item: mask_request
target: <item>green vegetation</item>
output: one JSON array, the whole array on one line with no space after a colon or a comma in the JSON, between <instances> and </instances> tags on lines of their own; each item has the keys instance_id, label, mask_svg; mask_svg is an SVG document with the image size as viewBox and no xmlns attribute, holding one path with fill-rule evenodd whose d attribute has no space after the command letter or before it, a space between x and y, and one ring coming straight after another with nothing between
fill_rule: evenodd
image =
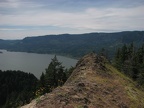
<instances>
[{"instance_id":1,"label":"green vegetation","mask_svg":"<svg viewBox=\"0 0 144 108\"><path fill-rule=\"evenodd\" d=\"M20 71L10 71L12 70L5 71L1 71L0 69L0 107L3 108L15 108L19 106L21 106L28 103L33 99L43 94L51 92L52 90L58 86L62 86L65 82L69 76L73 68L68 69L64 69L64 68L59 61L58 62L56 55L52 60L47 69L46 68L46 72L41 74L40 80L37 79L33 74L27 73Z\"/></svg>"},{"instance_id":2,"label":"green vegetation","mask_svg":"<svg viewBox=\"0 0 144 108\"><path fill-rule=\"evenodd\" d=\"M41 74L40 79L38 89L36 92L36 95L40 95L50 92L55 88L59 86L62 86L70 75L73 69L73 67L72 67L69 69L64 69L64 68L61 63L57 60L57 59L56 55L52 60L51 62L46 70L46 72Z\"/></svg>"},{"instance_id":3,"label":"green vegetation","mask_svg":"<svg viewBox=\"0 0 144 108\"><path fill-rule=\"evenodd\" d=\"M103 47L106 51L110 58L112 58L114 55L116 49L124 44L128 44L132 42L137 46L141 46L144 41L144 31L135 31L127 32L129 31L126 32L108 33L96 33L78 34L67 34L55 35L51 35L32 37L27 37L21 40L0 40L0 49L5 49L11 51L29 52L38 53L43 53L56 54L73 57L79 58L90 52L94 51L97 53L99 53Z\"/></svg>"},{"instance_id":4,"label":"green vegetation","mask_svg":"<svg viewBox=\"0 0 144 108\"><path fill-rule=\"evenodd\" d=\"M133 43L129 45L124 45L123 47L118 49L115 56L114 61L114 63L113 61L115 67L128 76L134 80L138 82L139 85L144 85L144 44L138 48L136 48L133 44Z\"/></svg>"},{"instance_id":5,"label":"green vegetation","mask_svg":"<svg viewBox=\"0 0 144 108\"><path fill-rule=\"evenodd\" d=\"M21 71L14 71L8 70L10 71L0 71L0 107L9 108L17 108L15 107L23 105L29 102L33 99L35 95L34 93L36 89L38 79L37 81L37 79L34 75L29 73L25 73Z\"/></svg>"}]
</instances>

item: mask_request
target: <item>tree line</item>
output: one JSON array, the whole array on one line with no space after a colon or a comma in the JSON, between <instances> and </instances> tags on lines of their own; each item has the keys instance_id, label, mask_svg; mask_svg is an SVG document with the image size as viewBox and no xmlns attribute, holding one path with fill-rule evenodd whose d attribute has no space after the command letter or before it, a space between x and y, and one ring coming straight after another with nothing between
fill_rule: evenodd
<instances>
[{"instance_id":1,"label":"tree line","mask_svg":"<svg viewBox=\"0 0 144 108\"><path fill-rule=\"evenodd\" d=\"M23 105L31 101L35 96L34 91L36 91L36 88L38 80L37 79L33 74L27 73L20 71L14 71L10 70L6 71L1 71L0 69L0 107L3 108L15 108L19 106Z\"/></svg>"},{"instance_id":2,"label":"tree line","mask_svg":"<svg viewBox=\"0 0 144 108\"><path fill-rule=\"evenodd\" d=\"M143 85L144 87L144 44L137 48L135 47L133 43L129 44L131 45L123 45L122 48L118 48L115 55L113 62L114 66L122 72L137 82L138 82L139 85Z\"/></svg>"},{"instance_id":3,"label":"tree line","mask_svg":"<svg viewBox=\"0 0 144 108\"><path fill-rule=\"evenodd\" d=\"M33 74L24 72L22 71L11 71L13 70L1 71L0 69L0 108L15 108L23 105L28 103L33 99L39 96L50 92L55 88L63 85L71 73L73 69L73 67L72 67L69 69L65 69L63 65L62 67L62 63L59 62L56 56L55 56L50 63L48 67L45 71L40 77L40 79L37 79Z\"/></svg>"}]
</instances>

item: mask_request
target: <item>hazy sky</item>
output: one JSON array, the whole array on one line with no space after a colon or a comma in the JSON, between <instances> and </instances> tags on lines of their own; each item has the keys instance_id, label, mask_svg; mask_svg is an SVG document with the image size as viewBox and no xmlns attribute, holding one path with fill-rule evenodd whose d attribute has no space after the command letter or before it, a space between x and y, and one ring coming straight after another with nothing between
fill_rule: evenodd
<instances>
[{"instance_id":1,"label":"hazy sky","mask_svg":"<svg viewBox=\"0 0 144 108\"><path fill-rule=\"evenodd\" d=\"M134 30L144 30L144 0L0 0L0 39L21 39L27 36L35 36L40 35L53 34L72 33L72 34L92 32L110 32Z\"/></svg>"}]
</instances>

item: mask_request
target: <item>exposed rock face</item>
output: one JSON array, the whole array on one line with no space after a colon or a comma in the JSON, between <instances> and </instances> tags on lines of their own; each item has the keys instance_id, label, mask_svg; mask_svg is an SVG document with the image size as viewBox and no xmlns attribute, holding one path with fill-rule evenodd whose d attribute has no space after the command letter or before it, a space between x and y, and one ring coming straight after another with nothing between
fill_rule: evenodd
<instances>
[{"instance_id":1,"label":"exposed rock face","mask_svg":"<svg viewBox=\"0 0 144 108\"><path fill-rule=\"evenodd\" d=\"M53 92L44 95L39 98L34 100L29 104L25 106L21 107L24 108L144 108L144 93L136 88L134 84L131 80L120 73L117 70L107 63L106 59L102 57L98 56L93 53L92 53L83 57L77 64L75 69L70 77L64 85L64 86L56 88Z\"/></svg>"}]
</instances>

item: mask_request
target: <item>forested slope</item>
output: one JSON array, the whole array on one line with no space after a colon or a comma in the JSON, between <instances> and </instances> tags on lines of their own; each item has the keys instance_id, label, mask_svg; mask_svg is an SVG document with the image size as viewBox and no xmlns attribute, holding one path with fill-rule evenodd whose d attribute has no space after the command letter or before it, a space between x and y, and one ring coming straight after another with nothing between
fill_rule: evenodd
<instances>
[{"instance_id":1,"label":"forested slope","mask_svg":"<svg viewBox=\"0 0 144 108\"><path fill-rule=\"evenodd\" d=\"M35 93L37 85L38 80L33 74L27 73L20 71L10 71L12 70L5 71L1 71L0 69L0 107L3 108L15 108L19 106L23 105L29 102L35 97Z\"/></svg>"},{"instance_id":2,"label":"forested slope","mask_svg":"<svg viewBox=\"0 0 144 108\"><path fill-rule=\"evenodd\" d=\"M86 54L93 51L100 52L103 47L108 55L111 57L113 56L116 49L124 44L128 44L133 42L136 46L143 44L144 40L144 31L127 31L125 32L107 33L96 33L78 34L67 34L55 35L51 35L32 37L27 37L21 40L8 41L4 40L0 40L0 47L1 49L5 49L13 51L22 51L26 52L43 53L49 53L63 55L75 57L81 57Z\"/></svg>"}]
</instances>

